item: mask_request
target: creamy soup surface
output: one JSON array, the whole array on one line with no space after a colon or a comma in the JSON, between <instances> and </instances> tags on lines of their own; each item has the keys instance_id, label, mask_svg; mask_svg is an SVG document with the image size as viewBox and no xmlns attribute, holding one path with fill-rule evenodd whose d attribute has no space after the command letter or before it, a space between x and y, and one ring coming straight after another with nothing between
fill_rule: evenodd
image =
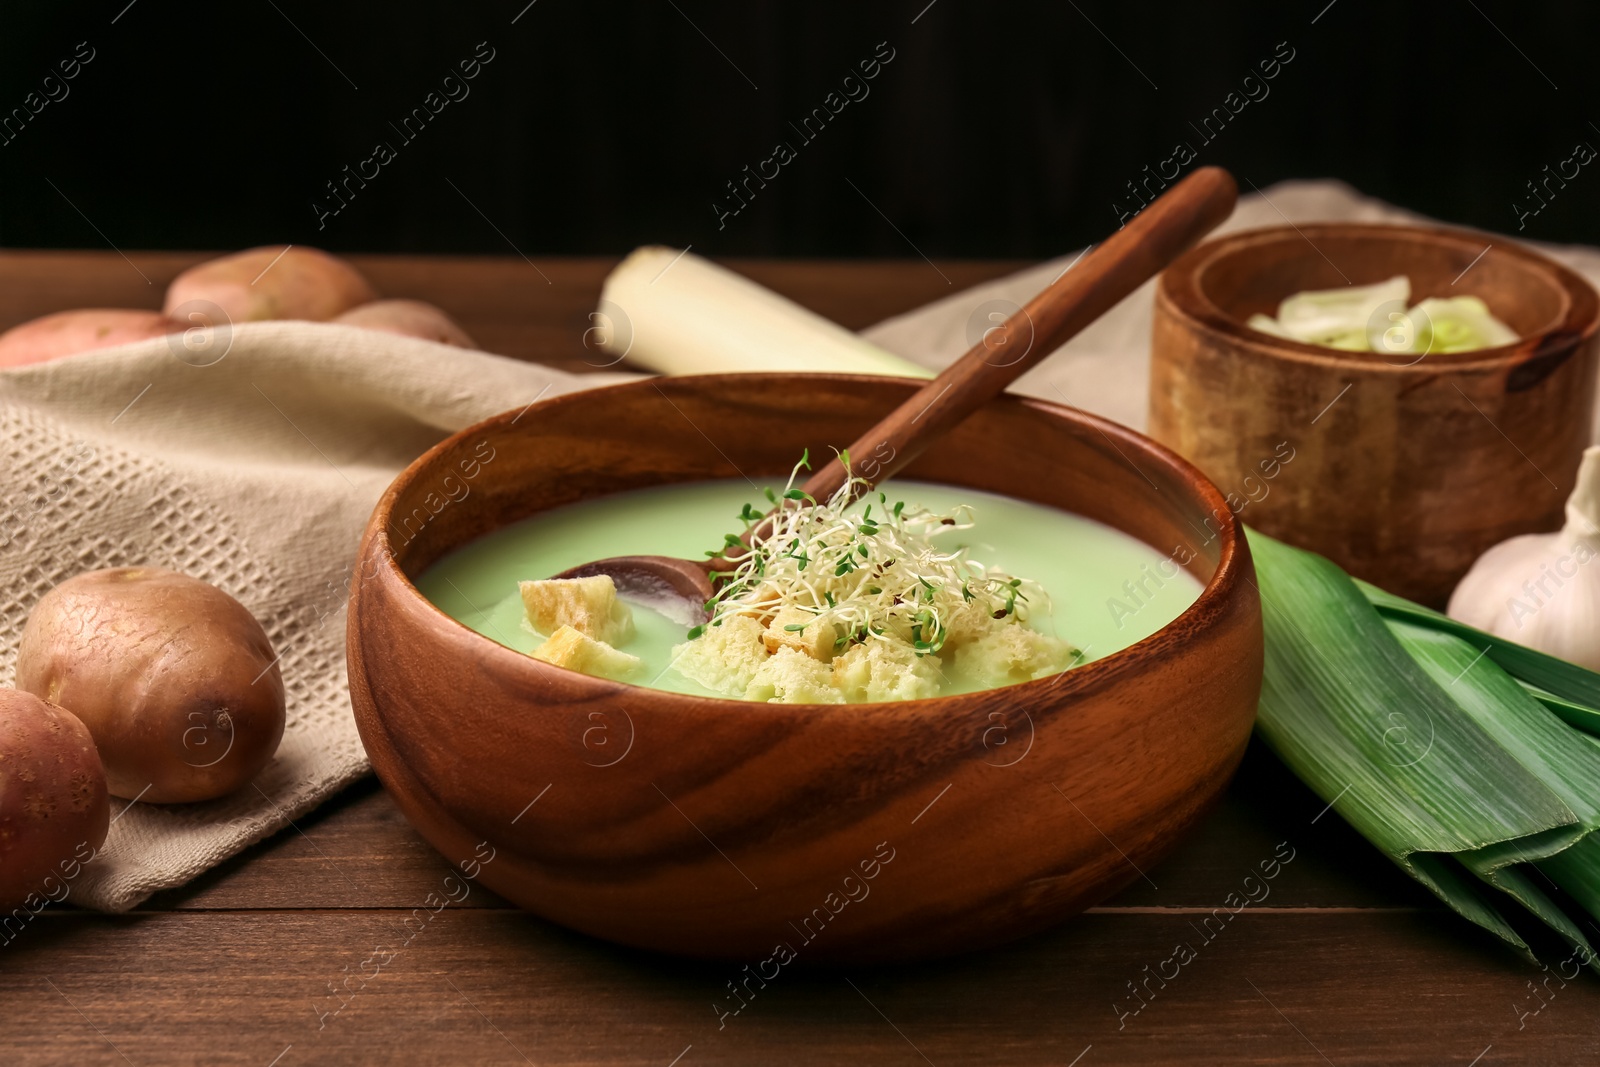
<instances>
[{"instance_id":1,"label":"creamy soup surface","mask_svg":"<svg viewBox=\"0 0 1600 1067\"><path fill-rule=\"evenodd\" d=\"M913 481L896 481L880 487L889 497L941 511L964 503L972 508L973 526L939 543L968 546L973 559L1043 585L1051 603L1032 605L1028 625L1071 643L1083 652L1081 663L1099 659L1149 636L1171 622L1196 600L1203 586L1154 547L1099 522L1058 509L965 488ZM673 485L622 493L545 512L489 534L441 559L416 582L421 592L442 611L481 634L521 652L531 652L546 639L527 626L518 581L545 578L585 562L618 555L651 554L698 558L742 526L737 518L746 502L767 509L761 488L741 479ZM637 684L703 696L720 696L671 670L674 647L685 641L688 629L641 605L632 606L637 635L622 648L645 662ZM962 692L974 687L952 677L945 692Z\"/></svg>"}]
</instances>

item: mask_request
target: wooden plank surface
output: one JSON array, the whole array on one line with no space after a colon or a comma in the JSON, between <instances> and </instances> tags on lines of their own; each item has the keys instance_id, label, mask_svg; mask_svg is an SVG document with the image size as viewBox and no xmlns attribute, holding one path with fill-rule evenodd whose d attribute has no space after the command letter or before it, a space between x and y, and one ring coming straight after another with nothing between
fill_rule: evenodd
<instances>
[{"instance_id":1,"label":"wooden plank surface","mask_svg":"<svg viewBox=\"0 0 1600 1067\"><path fill-rule=\"evenodd\" d=\"M1600 1055L1600 983L1590 974L1563 981L1558 950L1542 972L1448 913L1373 851L1256 744L1222 803L1195 835L1118 897L1052 932L996 951L911 967L833 971L808 968L802 958L732 1015L734 968L654 957L590 940L516 911L483 889L435 913L425 911L447 868L370 780L186 887L159 895L129 916L109 917L62 907L47 911L0 949L0 1064L637 1064L1108 1064L1593 1064ZM610 260L537 261L549 284L522 259L358 258L383 292L440 303L492 350L581 369L580 337ZM52 310L80 306L157 306L166 280L201 255L0 252L0 328ZM927 263L736 263L754 277L855 328L950 292ZM1018 264L944 263L939 268L957 288L1008 272ZM1236 914L1219 910L1231 892L1259 898ZM1262 863L1293 854L1266 880Z\"/></svg>"},{"instance_id":2,"label":"wooden plank surface","mask_svg":"<svg viewBox=\"0 0 1600 1067\"><path fill-rule=\"evenodd\" d=\"M519 258L465 257L350 256L382 296L426 300L449 312L485 350L581 372L592 368L596 357L581 344L604 278L618 258L566 258L526 261ZM952 262L935 267L923 261L886 265L879 261L733 261L727 265L849 328L859 329L949 294L1029 265L1021 262ZM167 284L181 271L215 253L44 251L0 250L0 331L39 315L80 307L160 308Z\"/></svg>"},{"instance_id":3,"label":"wooden plank surface","mask_svg":"<svg viewBox=\"0 0 1600 1067\"><path fill-rule=\"evenodd\" d=\"M1552 980L1539 999L1525 985L1534 974L1445 914L1407 910L1247 910L1205 938L1195 925L1209 913L1093 914L1015 946L934 966L835 971L807 969L799 961L736 1001L728 990L739 969L652 957L598 943L509 910L448 908L408 929L397 910L176 913L115 918L51 917L9 946L1 979L8 1063L264 1064L340 1063L672 1064L841 1064L1081 1064L1468 1064L1489 1048L1485 1063L1593 1064L1600 1049L1593 1021L1600 999L1594 980ZM1194 946L1189 962L1149 978L1179 943Z\"/></svg>"}]
</instances>

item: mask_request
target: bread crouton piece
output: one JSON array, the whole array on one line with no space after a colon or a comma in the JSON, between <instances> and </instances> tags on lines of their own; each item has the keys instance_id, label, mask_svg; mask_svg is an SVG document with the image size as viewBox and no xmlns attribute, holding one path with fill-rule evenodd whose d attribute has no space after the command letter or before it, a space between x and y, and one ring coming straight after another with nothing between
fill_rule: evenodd
<instances>
[{"instance_id":1,"label":"bread crouton piece","mask_svg":"<svg viewBox=\"0 0 1600 1067\"><path fill-rule=\"evenodd\" d=\"M638 657L619 651L606 642L592 638L570 625L562 625L556 629L546 642L531 653L532 657L545 662L594 676L622 680L637 673L644 665Z\"/></svg>"},{"instance_id":2,"label":"bread crouton piece","mask_svg":"<svg viewBox=\"0 0 1600 1067\"><path fill-rule=\"evenodd\" d=\"M984 688L989 688L1019 683L1054 674L1083 661L1080 651L1066 642L1014 621L994 628L986 634L956 648L952 664L953 672Z\"/></svg>"},{"instance_id":3,"label":"bread crouton piece","mask_svg":"<svg viewBox=\"0 0 1600 1067\"><path fill-rule=\"evenodd\" d=\"M880 702L937 697L942 683L941 660L934 654L918 656L914 649L902 644L879 640L870 640L854 645L832 660L833 682L849 702Z\"/></svg>"},{"instance_id":4,"label":"bread crouton piece","mask_svg":"<svg viewBox=\"0 0 1600 1067\"><path fill-rule=\"evenodd\" d=\"M838 704L846 702L844 696L834 684L830 667L796 648L781 647L761 664L745 693L745 699L773 703Z\"/></svg>"},{"instance_id":5,"label":"bread crouton piece","mask_svg":"<svg viewBox=\"0 0 1600 1067\"><path fill-rule=\"evenodd\" d=\"M580 578L521 581L519 587L527 618L534 630L552 636L561 626L569 626L595 640L614 645L624 644L634 636L634 624L630 608L618 598L613 580L608 574Z\"/></svg>"},{"instance_id":6,"label":"bread crouton piece","mask_svg":"<svg viewBox=\"0 0 1600 1067\"><path fill-rule=\"evenodd\" d=\"M796 606L784 606L774 614L761 637L768 652L775 654L782 648L790 648L800 652L819 662L826 663L832 660L839 630L836 624L829 620L820 619L816 613Z\"/></svg>"},{"instance_id":7,"label":"bread crouton piece","mask_svg":"<svg viewBox=\"0 0 1600 1067\"><path fill-rule=\"evenodd\" d=\"M988 598L976 598L962 604L945 619L945 648L952 651L957 647L980 639L1003 623L993 618L993 610Z\"/></svg>"},{"instance_id":8,"label":"bread crouton piece","mask_svg":"<svg viewBox=\"0 0 1600 1067\"><path fill-rule=\"evenodd\" d=\"M741 614L724 618L718 625L707 625L700 636L673 648L673 665L679 674L713 691L735 697L742 697L758 670L770 656L762 640L762 624L755 619Z\"/></svg>"}]
</instances>

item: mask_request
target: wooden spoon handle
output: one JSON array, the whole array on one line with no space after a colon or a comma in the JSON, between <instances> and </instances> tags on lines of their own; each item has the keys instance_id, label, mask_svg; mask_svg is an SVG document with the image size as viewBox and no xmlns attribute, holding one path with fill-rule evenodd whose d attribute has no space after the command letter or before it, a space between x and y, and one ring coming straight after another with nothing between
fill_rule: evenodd
<instances>
[{"instance_id":1,"label":"wooden spoon handle","mask_svg":"<svg viewBox=\"0 0 1600 1067\"><path fill-rule=\"evenodd\" d=\"M1232 213L1237 194L1236 182L1226 170L1208 166L1197 170L1162 195L998 327L987 330L978 344L849 447L854 473L876 485L905 467L930 444L1177 258ZM829 499L847 480L843 464L836 458L812 476L803 487L815 500Z\"/></svg>"}]
</instances>

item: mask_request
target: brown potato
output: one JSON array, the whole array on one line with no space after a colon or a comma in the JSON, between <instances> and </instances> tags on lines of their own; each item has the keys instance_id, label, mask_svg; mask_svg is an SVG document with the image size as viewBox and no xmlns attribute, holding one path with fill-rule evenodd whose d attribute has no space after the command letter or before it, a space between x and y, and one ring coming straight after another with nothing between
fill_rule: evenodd
<instances>
[{"instance_id":1,"label":"brown potato","mask_svg":"<svg viewBox=\"0 0 1600 1067\"><path fill-rule=\"evenodd\" d=\"M333 321L358 327L428 340L474 350L479 347L465 331L441 309L421 301L398 299L368 302L337 316Z\"/></svg>"},{"instance_id":2,"label":"brown potato","mask_svg":"<svg viewBox=\"0 0 1600 1067\"><path fill-rule=\"evenodd\" d=\"M194 302L216 306L233 322L290 319L326 321L355 306L377 299L377 294L368 281L349 263L318 249L301 246L269 246L232 254L195 265L177 276L167 290L164 312L179 319L185 305Z\"/></svg>"},{"instance_id":3,"label":"brown potato","mask_svg":"<svg viewBox=\"0 0 1600 1067\"><path fill-rule=\"evenodd\" d=\"M184 325L159 312L133 309L79 309L50 314L18 325L0 335L0 368L43 362L80 352L109 347L183 331Z\"/></svg>"},{"instance_id":4,"label":"brown potato","mask_svg":"<svg viewBox=\"0 0 1600 1067\"><path fill-rule=\"evenodd\" d=\"M275 754L286 722L284 688L271 643L259 623L240 603L212 585L173 571L146 567L99 570L78 575L53 588L35 606L22 633L17 666L18 687L71 708L90 730L104 764L111 794L154 802L188 802L220 797L250 782Z\"/></svg>"},{"instance_id":5,"label":"brown potato","mask_svg":"<svg viewBox=\"0 0 1600 1067\"><path fill-rule=\"evenodd\" d=\"M105 839L109 824L109 804L104 770L87 727L72 714L29 693L0 688L0 911L27 907L29 914L65 897L82 864L93 858Z\"/></svg>"}]
</instances>

